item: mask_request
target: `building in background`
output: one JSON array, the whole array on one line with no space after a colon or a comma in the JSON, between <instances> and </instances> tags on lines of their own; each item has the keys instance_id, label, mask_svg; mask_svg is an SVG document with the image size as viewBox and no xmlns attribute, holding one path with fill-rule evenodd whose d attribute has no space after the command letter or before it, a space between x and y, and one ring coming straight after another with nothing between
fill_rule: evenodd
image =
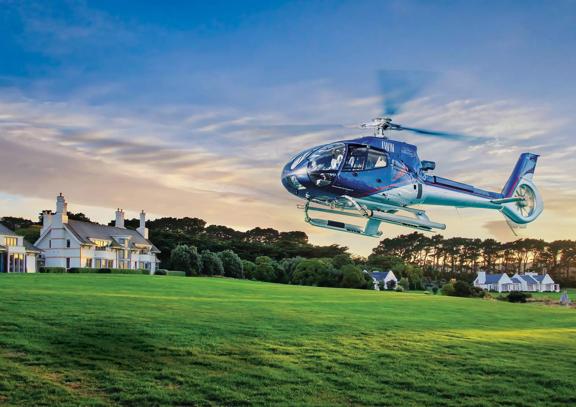
<instances>
[{"instance_id":1,"label":"building in background","mask_svg":"<svg viewBox=\"0 0 576 407\"><path fill-rule=\"evenodd\" d=\"M37 271L38 261L40 250L25 240L25 239L0 223L0 272L4 272L33 273Z\"/></svg>"},{"instance_id":2,"label":"building in background","mask_svg":"<svg viewBox=\"0 0 576 407\"><path fill-rule=\"evenodd\" d=\"M395 275L392 271L386 271L382 272L378 271L369 272L365 270L364 272L369 274L372 278L374 285L374 290L380 290L382 286L384 290L392 289L396 288L398 281Z\"/></svg>"},{"instance_id":3,"label":"building in background","mask_svg":"<svg viewBox=\"0 0 576 407\"><path fill-rule=\"evenodd\" d=\"M146 216L143 210L140 215L140 225L136 230L126 229L124 223L124 212L120 209L116 210L115 226L108 226L87 222L68 219L67 202L61 193L57 198L55 214L48 211L43 212L43 223L40 236L35 245L42 250L45 266L50 267L81 268L109 268L132 269L145 269L153 273L158 269L159 262L156 255L161 252L148 240L148 230L145 226Z\"/></svg>"},{"instance_id":4,"label":"building in background","mask_svg":"<svg viewBox=\"0 0 576 407\"><path fill-rule=\"evenodd\" d=\"M540 275L536 273L515 274L511 279L506 273L493 274L489 274L483 271L479 271L473 285L480 288L491 291L504 292L516 291L537 292L560 292L559 284L555 283L549 274Z\"/></svg>"}]
</instances>

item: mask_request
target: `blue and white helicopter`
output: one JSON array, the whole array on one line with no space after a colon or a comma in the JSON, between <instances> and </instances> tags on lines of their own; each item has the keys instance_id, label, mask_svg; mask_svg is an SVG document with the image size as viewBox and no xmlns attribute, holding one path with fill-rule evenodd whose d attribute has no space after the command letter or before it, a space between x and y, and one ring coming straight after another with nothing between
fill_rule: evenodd
<instances>
[{"instance_id":1,"label":"blue and white helicopter","mask_svg":"<svg viewBox=\"0 0 576 407\"><path fill-rule=\"evenodd\" d=\"M543 211L543 200L532 179L535 171L538 155L530 153L521 154L513 171L501 192L493 192L431 174L435 167L435 162L419 160L416 146L387 138L385 134L391 131L408 131L425 135L453 138L467 137L447 133L407 127L395 123L388 117L381 117L361 126L374 129L374 135L314 147L299 153L283 167L281 179L284 186L289 192L306 201L303 207L306 221L314 226L378 238L383 234L379 229L382 222L413 228L422 231L444 230L447 225L430 220L425 211L412 206L421 205L439 205L460 208L480 208L493 209L502 212L512 229L533 222ZM336 220L311 217L311 212L365 219L365 224L361 226Z\"/></svg>"}]
</instances>

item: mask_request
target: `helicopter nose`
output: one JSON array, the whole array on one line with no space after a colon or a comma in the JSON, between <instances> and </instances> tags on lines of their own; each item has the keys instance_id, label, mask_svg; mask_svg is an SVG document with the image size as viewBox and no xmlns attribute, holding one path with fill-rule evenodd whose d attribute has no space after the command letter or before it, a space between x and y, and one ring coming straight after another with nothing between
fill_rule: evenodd
<instances>
[{"instance_id":1,"label":"helicopter nose","mask_svg":"<svg viewBox=\"0 0 576 407\"><path fill-rule=\"evenodd\" d=\"M304 194L310 182L306 169L306 163L301 163L304 165L299 165L298 168L293 168L293 162L291 161L285 165L281 177L282 183L287 190L291 193L298 196Z\"/></svg>"}]
</instances>

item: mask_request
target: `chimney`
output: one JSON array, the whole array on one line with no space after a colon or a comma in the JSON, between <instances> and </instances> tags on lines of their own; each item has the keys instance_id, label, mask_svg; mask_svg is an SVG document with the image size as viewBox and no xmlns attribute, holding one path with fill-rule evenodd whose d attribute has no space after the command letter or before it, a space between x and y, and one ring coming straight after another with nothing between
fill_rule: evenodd
<instances>
[{"instance_id":1,"label":"chimney","mask_svg":"<svg viewBox=\"0 0 576 407\"><path fill-rule=\"evenodd\" d=\"M52 218L54 225L61 228L63 224L68 223L68 216L67 203L62 193L57 196L56 207L56 212Z\"/></svg>"},{"instance_id":2,"label":"chimney","mask_svg":"<svg viewBox=\"0 0 576 407\"><path fill-rule=\"evenodd\" d=\"M124 211L118 208L115 214L115 227L124 229L125 228L124 221Z\"/></svg>"},{"instance_id":3,"label":"chimney","mask_svg":"<svg viewBox=\"0 0 576 407\"><path fill-rule=\"evenodd\" d=\"M42 218L43 226L42 224L41 234L42 234L51 226L52 222L52 215L51 211L47 210L46 210L42 212Z\"/></svg>"},{"instance_id":4,"label":"chimney","mask_svg":"<svg viewBox=\"0 0 576 407\"><path fill-rule=\"evenodd\" d=\"M146 215L143 209L140 214L140 222L139 226L137 230L145 239L148 239L149 235L149 232L145 225L146 221Z\"/></svg>"},{"instance_id":5,"label":"chimney","mask_svg":"<svg viewBox=\"0 0 576 407\"><path fill-rule=\"evenodd\" d=\"M484 271L478 271L477 274L478 283L481 284L485 284L486 280L486 272Z\"/></svg>"}]
</instances>

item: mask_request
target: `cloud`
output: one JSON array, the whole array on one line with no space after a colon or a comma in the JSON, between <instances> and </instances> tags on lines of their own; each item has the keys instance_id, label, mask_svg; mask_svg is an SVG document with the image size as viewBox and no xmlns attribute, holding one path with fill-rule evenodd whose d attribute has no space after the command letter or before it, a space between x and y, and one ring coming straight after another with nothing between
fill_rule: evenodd
<instances>
[{"instance_id":1,"label":"cloud","mask_svg":"<svg viewBox=\"0 0 576 407\"><path fill-rule=\"evenodd\" d=\"M235 227L272 226L282 229L305 229L315 242L336 242L351 246L355 251L365 254L379 241L337 236L312 229L301 221L303 215L293 207L297 200L284 191L279 181L279 173L284 163L298 151L339 139L348 139L364 133L339 125L366 121L368 111L378 111L380 99L376 97L362 98L335 90L323 82L299 86L308 90L295 102L292 88L283 94L276 88L275 103L268 110L259 106L202 106L190 104L160 104L152 107L86 104L82 98L65 102L49 102L7 92L0 99L0 182L3 192L18 196L51 199L58 192L65 192L79 203L139 209L145 203L149 211L163 215L204 217L211 223L226 223ZM467 100L441 104L431 96L412 102L397 121L411 126L498 137L501 144L471 144L459 141L447 141L400 132L391 135L418 145L421 159L437 160L437 174L499 191L508 177L520 152L530 150L542 153L535 180L542 187L547 213L546 223L529 231L536 236L555 234L545 225L555 223L558 218L570 218L564 222L576 226L571 208L575 195L570 174L576 171L576 164L568 159L574 154L561 120L553 120L555 127L543 128L540 124L551 113L545 109L509 101L483 102ZM473 234L505 239L510 233L498 214L486 211L482 216L468 213L462 222L455 221L454 212L428 207L432 219L446 222L448 236ZM405 233L406 229L386 227L385 234ZM276 104L285 106L279 111Z\"/></svg>"}]
</instances>

